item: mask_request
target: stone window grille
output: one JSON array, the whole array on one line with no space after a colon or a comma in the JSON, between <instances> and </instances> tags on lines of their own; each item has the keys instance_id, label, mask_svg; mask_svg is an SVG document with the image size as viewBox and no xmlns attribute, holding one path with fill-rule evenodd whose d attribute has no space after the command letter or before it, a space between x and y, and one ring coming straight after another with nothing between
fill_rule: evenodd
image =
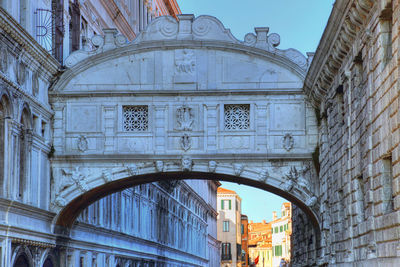
<instances>
[{"instance_id":1,"label":"stone window grille","mask_svg":"<svg viewBox=\"0 0 400 267\"><path fill-rule=\"evenodd\" d=\"M226 130L246 130L250 128L250 105L248 104L227 104L229 105L224 105L224 125Z\"/></svg>"},{"instance_id":2,"label":"stone window grille","mask_svg":"<svg viewBox=\"0 0 400 267\"><path fill-rule=\"evenodd\" d=\"M143 132L148 130L148 106L123 106L123 127L124 131L133 132Z\"/></svg>"}]
</instances>

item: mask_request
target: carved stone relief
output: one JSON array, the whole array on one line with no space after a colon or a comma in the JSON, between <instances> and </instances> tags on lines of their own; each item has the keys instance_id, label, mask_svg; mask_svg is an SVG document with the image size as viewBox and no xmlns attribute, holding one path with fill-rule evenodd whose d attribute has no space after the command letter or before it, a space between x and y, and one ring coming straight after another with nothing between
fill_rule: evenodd
<instances>
[{"instance_id":1,"label":"carved stone relief","mask_svg":"<svg viewBox=\"0 0 400 267\"><path fill-rule=\"evenodd\" d=\"M25 83L26 79L27 72L26 68L26 64L21 60L17 60L15 66L14 64L14 69L16 77L16 80L19 85L23 85Z\"/></svg>"},{"instance_id":2,"label":"carved stone relief","mask_svg":"<svg viewBox=\"0 0 400 267\"><path fill-rule=\"evenodd\" d=\"M70 185L72 185L74 183L82 193L86 192L89 189L87 185L85 180L85 176L83 175L79 169L79 167L75 167L75 169L71 171L70 171L66 169L61 169L63 176L64 181L63 186L64 184L63 188L59 188L58 192L60 192L64 189ZM71 183L67 181L69 178L72 183Z\"/></svg>"},{"instance_id":3,"label":"carved stone relief","mask_svg":"<svg viewBox=\"0 0 400 267\"><path fill-rule=\"evenodd\" d=\"M5 73L7 72L9 64L8 59L8 51L5 45L2 45L1 49L0 50L0 70Z\"/></svg>"},{"instance_id":4,"label":"carved stone relief","mask_svg":"<svg viewBox=\"0 0 400 267\"><path fill-rule=\"evenodd\" d=\"M127 167L127 171L131 177L132 176L137 175L139 173L139 169L137 165L136 164L132 164Z\"/></svg>"},{"instance_id":5,"label":"carved stone relief","mask_svg":"<svg viewBox=\"0 0 400 267\"><path fill-rule=\"evenodd\" d=\"M112 181L112 174L111 170L105 169L107 170L103 170L102 172L102 176L103 180L107 183Z\"/></svg>"},{"instance_id":6,"label":"carved stone relief","mask_svg":"<svg viewBox=\"0 0 400 267\"><path fill-rule=\"evenodd\" d=\"M191 148L192 144L192 141L190 136L185 133L180 139L180 144L181 148L185 151L187 151Z\"/></svg>"},{"instance_id":7,"label":"carved stone relief","mask_svg":"<svg viewBox=\"0 0 400 267\"><path fill-rule=\"evenodd\" d=\"M78 138L77 143L77 147L80 152L84 152L88 150L88 141L86 137L82 135Z\"/></svg>"},{"instance_id":8,"label":"carved stone relief","mask_svg":"<svg viewBox=\"0 0 400 267\"><path fill-rule=\"evenodd\" d=\"M194 117L193 113L192 108L189 107L185 105L183 105L177 109L176 116L177 118L178 130L188 131L192 131L193 129Z\"/></svg>"},{"instance_id":9,"label":"carved stone relief","mask_svg":"<svg viewBox=\"0 0 400 267\"><path fill-rule=\"evenodd\" d=\"M267 182L267 180L269 176L268 170L265 168L261 170L259 176L259 180L263 182Z\"/></svg>"},{"instance_id":10,"label":"carved stone relief","mask_svg":"<svg viewBox=\"0 0 400 267\"><path fill-rule=\"evenodd\" d=\"M196 82L196 58L194 53L192 50L184 49L182 50L176 50L175 53L175 71L174 82L177 83L191 83Z\"/></svg>"},{"instance_id":11,"label":"carved stone relief","mask_svg":"<svg viewBox=\"0 0 400 267\"><path fill-rule=\"evenodd\" d=\"M288 151L289 151L293 148L294 144L294 140L293 136L289 133L287 133L282 139L282 144L284 149Z\"/></svg>"},{"instance_id":12,"label":"carved stone relief","mask_svg":"<svg viewBox=\"0 0 400 267\"><path fill-rule=\"evenodd\" d=\"M318 200L316 196L314 196L310 197L306 202L306 205L310 207L311 208L315 206L316 205Z\"/></svg>"},{"instance_id":13,"label":"carved stone relief","mask_svg":"<svg viewBox=\"0 0 400 267\"><path fill-rule=\"evenodd\" d=\"M32 76L32 92L34 96L37 96L39 93L39 76L38 72L34 72Z\"/></svg>"}]
</instances>

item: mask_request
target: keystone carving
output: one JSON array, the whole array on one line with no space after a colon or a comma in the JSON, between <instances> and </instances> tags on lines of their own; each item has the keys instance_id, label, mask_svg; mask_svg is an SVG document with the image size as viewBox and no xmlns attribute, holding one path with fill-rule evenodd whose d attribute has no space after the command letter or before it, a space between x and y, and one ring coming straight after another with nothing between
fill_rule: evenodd
<instances>
[{"instance_id":1,"label":"keystone carving","mask_svg":"<svg viewBox=\"0 0 400 267\"><path fill-rule=\"evenodd\" d=\"M178 74L191 74L195 73L196 65L196 61L194 52L190 50L185 49L176 51L176 56L175 60L176 72Z\"/></svg>"},{"instance_id":2,"label":"keystone carving","mask_svg":"<svg viewBox=\"0 0 400 267\"><path fill-rule=\"evenodd\" d=\"M183 171L191 171L193 164L193 163L192 159L188 156L184 156L181 161L181 166Z\"/></svg>"},{"instance_id":3,"label":"keystone carving","mask_svg":"<svg viewBox=\"0 0 400 267\"><path fill-rule=\"evenodd\" d=\"M215 161L209 161L208 166L208 168L209 172L214 173L215 173L217 165L217 162Z\"/></svg>"}]
</instances>

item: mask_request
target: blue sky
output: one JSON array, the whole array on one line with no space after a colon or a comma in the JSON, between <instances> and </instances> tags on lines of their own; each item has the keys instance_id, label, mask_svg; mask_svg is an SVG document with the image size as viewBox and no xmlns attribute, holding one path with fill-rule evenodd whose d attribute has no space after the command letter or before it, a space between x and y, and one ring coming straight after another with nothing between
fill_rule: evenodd
<instances>
[{"instance_id":1,"label":"blue sky","mask_svg":"<svg viewBox=\"0 0 400 267\"><path fill-rule=\"evenodd\" d=\"M211 15L217 17L233 34L237 39L242 40L247 32L254 32L254 27L270 27L270 33L278 33L281 37L280 49L293 48L297 49L303 53L315 51L318 45L333 5L334 0L250 0L246 1L240 0L177 0L183 14L206 15ZM280 211L280 206L285 200L275 195L261 190L246 186L223 182L223 187L236 191L242 199L242 209L243 213L249 216L249 220L253 220L258 222L264 219L270 221L272 217L272 210Z\"/></svg>"}]
</instances>

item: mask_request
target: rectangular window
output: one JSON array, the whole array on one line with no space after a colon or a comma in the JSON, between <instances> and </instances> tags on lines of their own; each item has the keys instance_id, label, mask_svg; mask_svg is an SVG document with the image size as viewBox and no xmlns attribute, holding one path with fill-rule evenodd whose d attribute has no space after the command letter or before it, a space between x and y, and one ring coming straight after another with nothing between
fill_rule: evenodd
<instances>
[{"instance_id":1,"label":"rectangular window","mask_svg":"<svg viewBox=\"0 0 400 267\"><path fill-rule=\"evenodd\" d=\"M244 235L244 226L245 225L241 224L241 234Z\"/></svg>"},{"instance_id":2,"label":"rectangular window","mask_svg":"<svg viewBox=\"0 0 400 267\"><path fill-rule=\"evenodd\" d=\"M221 200L221 210L224 210L224 200Z\"/></svg>"},{"instance_id":3,"label":"rectangular window","mask_svg":"<svg viewBox=\"0 0 400 267\"><path fill-rule=\"evenodd\" d=\"M278 233L279 231L278 227L275 227L275 233Z\"/></svg>"},{"instance_id":4,"label":"rectangular window","mask_svg":"<svg viewBox=\"0 0 400 267\"><path fill-rule=\"evenodd\" d=\"M229 228L230 224L229 226L229 221L223 221L223 232L229 232Z\"/></svg>"},{"instance_id":5,"label":"rectangular window","mask_svg":"<svg viewBox=\"0 0 400 267\"><path fill-rule=\"evenodd\" d=\"M229 208L230 211L231 209L231 200L228 200Z\"/></svg>"},{"instance_id":6,"label":"rectangular window","mask_svg":"<svg viewBox=\"0 0 400 267\"><path fill-rule=\"evenodd\" d=\"M231 260L231 244L229 243L222 243L221 248L221 256L222 260Z\"/></svg>"},{"instance_id":7,"label":"rectangular window","mask_svg":"<svg viewBox=\"0 0 400 267\"><path fill-rule=\"evenodd\" d=\"M140 132L147 131L148 129L148 106L123 106L123 127L124 131L133 132Z\"/></svg>"},{"instance_id":8,"label":"rectangular window","mask_svg":"<svg viewBox=\"0 0 400 267\"><path fill-rule=\"evenodd\" d=\"M231 104L227 105L224 105L224 126L225 130L246 130L250 128L250 105L248 104Z\"/></svg>"},{"instance_id":9,"label":"rectangular window","mask_svg":"<svg viewBox=\"0 0 400 267\"><path fill-rule=\"evenodd\" d=\"M283 232L283 226L281 224L280 228L280 232Z\"/></svg>"}]
</instances>

